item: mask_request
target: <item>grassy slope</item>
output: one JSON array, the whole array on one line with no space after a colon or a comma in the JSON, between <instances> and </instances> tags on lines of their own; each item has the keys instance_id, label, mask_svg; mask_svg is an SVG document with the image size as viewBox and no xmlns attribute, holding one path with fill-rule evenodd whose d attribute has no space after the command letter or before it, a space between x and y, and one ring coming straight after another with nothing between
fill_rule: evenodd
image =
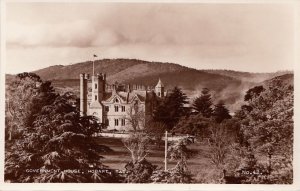
<instances>
[{"instance_id":1,"label":"grassy slope","mask_svg":"<svg viewBox=\"0 0 300 191\"><path fill-rule=\"evenodd\" d=\"M130 153L127 151L122 142L121 139L114 138L110 138L98 137L97 140L99 144L103 144L107 146L113 150L113 151L102 154L105 157L102 160L103 163L111 168L116 169L124 170L124 165L130 161ZM209 146L199 143L195 143L189 146L189 148L198 152L195 156L188 160L188 165L190 170L193 175L197 176L200 169L209 169L210 161L208 157L209 153ZM157 147L153 147L147 156L147 160L149 160L152 164L156 165L160 168L164 168L164 148L163 144L160 148ZM176 163L175 161L168 161L168 168L172 168Z\"/></svg>"}]
</instances>

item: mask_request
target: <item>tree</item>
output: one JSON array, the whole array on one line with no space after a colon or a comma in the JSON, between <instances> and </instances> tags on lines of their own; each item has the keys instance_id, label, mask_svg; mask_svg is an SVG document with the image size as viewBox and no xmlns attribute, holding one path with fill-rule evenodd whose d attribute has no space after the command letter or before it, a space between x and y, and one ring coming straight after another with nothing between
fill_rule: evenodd
<instances>
[{"instance_id":1,"label":"tree","mask_svg":"<svg viewBox=\"0 0 300 191\"><path fill-rule=\"evenodd\" d=\"M224 169L225 163L226 155L228 151L228 146L230 142L228 134L227 128L221 125L216 125L215 127L211 127L211 131L210 142L211 152L210 157L212 164L216 166L217 168Z\"/></svg>"},{"instance_id":2,"label":"tree","mask_svg":"<svg viewBox=\"0 0 300 191\"><path fill-rule=\"evenodd\" d=\"M132 162L135 163L141 161L145 158L149 151L149 146L148 146L150 142L150 137L148 136L144 133L138 132L133 133L129 134L129 137L123 139L124 146L125 146L130 153Z\"/></svg>"},{"instance_id":3,"label":"tree","mask_svg":"<svg viewBox=\"0 0 300 191\"><path fill-rule=\"evenodd\" d=\"M153 119L156 121L164 123L167 127L168 129L172 129L177 123L182 116L187 115L189 111L188 112L184 106L184 104L188 104L187 97L178 87L175 87L172 91L159 105L155 110Z\"/></svg>"},{"instance_id":4,"label":"tree","mask_svg":"<svg viewBox=\"0 0 300 191\"><path fill-rule=\"evenodd\" d=\"M151 138L146 134L143 132L131 132L128 138L124 138L123 141L124 146L125 146L130 153L131 157L131 161L128 162L125 166L125 172L126 176L124 181L127 183L146 183L150 182L150 178L155 168L156 170L156 166L153 165L146 160L146 156L148 155L150 148L149 146L151 142Z\"/></svg>"},{"instance_id":5,"label":"tree","mask_svg":"<svg viewBox=\"0 0 300 191\"><path fill-rule=\"evenodd\" d=\"M109 169L101 163L100 159L102 158L101 153L103 148L99 147L91 135L95 132L95 127L97 126L96 119L90 116L86 117L80 117L79 109L70 104L75 97L72 93L67 93L61 96L59 95L52 96L53 91L43 91L38 88L44 88L48 86L51 90L51 86L48 82L43 86L44 82L38 81L39 86L36 86L37 82L31 79L39 79L35 75L28 77L28 75L19 75L14 83L18 83L21 89L26 85L23 92L29 92L19 96L16 91L12 92L13 97L12 102L23 102L29 111L25 111L23 106L20 109L14 108L16 113L21 113L26 114L26 119L25 117L18 121L18 127L22 127L21 137L13 139L10 143L6 145L5 156L5 180L15 182L111 182L115 182L119 181L118 177L112 170L112 173L103 173L96 171L90 174L88 170L99 169ZM27 169L35 169L39 171L34 173L28 172ZM41 99L40 102L36 103L37 98ZM27 119L33 120L29 124ZM80 173L73 173L79 169ZM38 103L39 107L32 106Z\"/></svg>"},{"instance_id":6,"label":"tree","mask_svg":"<svg viewBox=\"0 0 300 191\"><path fill-rule=\"evenodd\" d=\"M30 115L31 108L34 106L33 101L34 97L38 96L39 87L41 83L40 77L39 79L33 74L27 73L17 75L15 79L7 86L6 95L6 106L7 104L6 117L7 121L6 126L7 126L6 130L8 131L9 137L8 139L11 140L13 135L12 134L17 132L21 132L24 128L25 124L27 123L27 119Z\"/></svg>"},{"instance_id":7,"label":"tree","mask_svg":"<svg viewBox=\"0 0 300 191\"><path fill-rule=\"evenodd\" d=\"M146 156L148 155L150 148L149 146L152 140L150 136L145 132L148 132L148 122L145 126L145 115L144 111L139 110L138 105L134 105L130 107L128 113L128 117L126 118L133 131L129 133L129 137L122 139L124 145L129 152L132 159L125 165L125 173L126 175L124 181L127 183L147 183L150 181L150 177L153 171L157 167L150 163L146 160Z\"/></svg>"},{"instance_id":8,"label":"tree","mask_svg":"<svg viewBox=\"0 0 300 191\"><path fill-rule=\"evenodd\" d=\"M196 136L199 138L205 138L209 137L210 133L209 127L215 123L212 119L204 117L202 114L199 114L195 115L191 115L188 117L182 117L172 131L176 133L184 134L188 134Z\"/></svg>"},{"instance_id":9,"label":"tree","mask_svg":"<svg viewBox=\"0 0 300 191\"><path fill-rule=\"evenodd\" d=\"M193 104L193 108L199 113L203 115L203 116L208 118L211 117L213 112L212 105L213 104L211 98L210 90L206 88L203 88L201 92L201 96L198 97L194 100Z\"/></svg>"},{"instance_id":10,"label":"tree","mask_svg":"<svg viewBox=\"0 0 300 191\"><path fill-rule=\"evenodd\" d=\"M247 91L245 96L244 97L244 101L248 101L253 99L258 96L265 90L263 86L256 86L252 88Z\"/></svg>"},{"instance_id":11,"label":"tree","mask_svg":"<svg viewBox=\"0 0 300 191\"><path fill-rule=\"evenodd\" d=\"M152 120L148 122L147 123L145 127L145 131L144 131L150 138L152 143L156 144L160 148L162 141L162 137L163 137L165 132L167 128L164 124L160 122L156 122Z\"/></svg>"},{"instance_id":12,"label":"tree","mask_svg":"<svg viewBox=\"0 0 300 191\"><path fill-rule=\"evenodd\" d=\"M127 112L127 117L125 118L127 122L128 125L130 125L132 130L135 131L139 131L144 129L145 125L145 112L139 108L137 104L134 104L133 106L132 104Z\"/></svg>"},{"instance_id":13,"label":"tree","mask_svg":"<svg viewBox=\"0 0 300 191\"><path fill-rule=\"evenodd\" d=\"M9 140L11 140L13 132L21 132L25 126L31 126L37 115L43 106L48 104L52 102L58 95L54 91L54 89L49 81L43 82L40 77L33 73L23 73L16 75L15 79L7 87L7 96L6 94L7 102L6 100L7 108L6 116L7 120L7 126L9 133Z\"/></svg>"},{"instance_id":14,"label":"tree","mask_svg":"<svg viewBox=\"0 0 300 191\"><path fill-rule=\"evenodd\" d=\"M293 87L292 82L288 83L280 77L278 77L269 81L262 92L251 99L248 99L248 105L253 109L245 113L246 116L242 124L241 128L244 138L247 142L250 149L252 149L254 154L257 159L257 163L261 165L260 170L269 172L266 179L252 180L249 181L255 181L259 183L292 183L293 179L293 169L292 167L293 149ZM262 154L267 160L260 158Z\"/></svg>"},{"instance_id":15,"label":"tree","mask_svg":"<svg viewBox=\"0 0 300 191\"><path fill-rule=\"evenodd\" d=\"M238 143L238 139L234 136L239 130L238 122L232 119L233 120L226 120L220 124L215 121L209 127L210 132L208 142L209 154L207 155L211 164L208 168L204 168L197 173L196 179L198 183L237 183L242 181L238 178L232 178L227 174L234 174L236 170L237 170L239 166L241 161L241 157L239 152L240 146Z\"/></svg>"},{"instance_id":16,"label":"tree","mask_svg":"<svg viewBox=\"0 0 300 191\"><path fill-rule=\"evenodd\" d=\"M188 149L187 146L189 144L189 140L187 139L181 139L170 146L168 150L169 155L168 156L170 159L177 162L176 166L166 171L162 170L158 170L154 171L152 176L151 177L152 181L156 183L191 183L192 181L192 175L189 171L188 169L187 162L188 158L189 158L195 154L192 150Z\"/></svg>"},{"instance_id":17,"label":"tree","mask_svg":"<svg viewBox=\"0 0 300 191\"><path fill-rule=\"evenodd\" d=\"M224 102L220 101L217 105L216 103L213 113L213 115L215 119L218 123L220 123L224 120L226 119L230 119L231 118L231 114L230 116L229 111L225 106Z\"/></svg>"},{"instance_id":18,"label":"tree","mask_svg":"<svg viewBox=\"0 0 300 191\"><path fill-rule=\"evenodd\" d=\"M188 149L187 145L190 144L190 140L187 139L189 138L183 138L172 144L171 145L168 149L169 157L172 160L177 161L177 165L181 168L181 171L187 171L188 166L187 165L187 159L191 157L194 153L192 150Z\"/></svg>"},{"instance_id":19,"label":"tree","mask_svg":"<svg viewBox=\"0 0 300 191\"><path fill-rule=\"evenodd\" d=\"M133 163L135 162L130 162L125 165L125 172L126 176L124 182L127 183L152 183L151 176L157 167L158 166L153 165L145 159L141 159L143 160Z\"/></svg>"}]
</instances>

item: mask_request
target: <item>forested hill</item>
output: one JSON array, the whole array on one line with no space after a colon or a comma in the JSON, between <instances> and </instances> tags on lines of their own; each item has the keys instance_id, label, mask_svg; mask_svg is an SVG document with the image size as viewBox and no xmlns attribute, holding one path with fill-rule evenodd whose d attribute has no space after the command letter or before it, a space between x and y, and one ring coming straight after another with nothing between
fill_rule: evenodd
<instances>
[{"instance_id":1,"label":"forested hill","mask_svg":"<svg viewBox=\"0 0 300 191\"><path fill-rule=\"evenodd\" d=\"M277 83L280 82L280 85L285 86L294 86L294 75L292 74L285 74L283 75L277 76L273 78L266 80L262 83L262 85L269 86L274 85L278 85L273 83Z\"/></svg>"},{"instance_id":2,"label":"forested hill","mask_svg":"<svg viewBox=\"0 0 300 191\"><path fill-rule=\"evenodd\" d=\"M286 74L292 74L292 72L290 71L281 71L269 73L256 73L246 72L227 70L203 70L203 71L214 74L218 74L231 77L244 81L255 82L255 83L264 81L264 80L273 78L274 77Z\"/></svg>"},{"instance_id":3,"label":"forested hill","mask_svg":"<svg viewBox=\"0 0 300 191\"><path fill-rule=\"evenodd\" d=\"M285 74L286 72L261 74L223 70L198 70L171 63L151 62L133 59L105 59L95 61L95 72L107 73L107 79L109 84L116 82L122 83L139 84L155 86L159 77L165 85L167 90L177 86L183 89L188 96L192 98L200 94L201 89L205 87L211 89L215 101L224 100L231 110L235 109L234 104L238 106L242 99L245 91L261 82L277 75ZM39 70L33 72L37 74L44 80L51 80L56 88L60 91L74 91L78 93L79 89L79 73L92 73L92 62L90 61L68 65L58 65L49 67ZM9 81L10 76L7 76Z\"/></svg>"}]
</instances>

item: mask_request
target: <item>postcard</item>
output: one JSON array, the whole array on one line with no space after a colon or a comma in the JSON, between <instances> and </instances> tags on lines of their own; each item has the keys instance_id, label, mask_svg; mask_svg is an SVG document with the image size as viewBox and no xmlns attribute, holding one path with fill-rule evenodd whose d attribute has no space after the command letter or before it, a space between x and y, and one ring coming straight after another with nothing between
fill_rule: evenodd
<instances>
[{"instance_id":1,"label":"postcard","mask_svg":"<svg viewBox=\"0 0 300 191\"><path fill-rule=\"evenodd\" d=\"M299 190L299 156L299 135L297 113L297 82L299 35L299 1L293 1L222 1L218 2L196 1L152 1L7 1L1 1L1 73L2 129L1 138L3 142L1 162L2 185L4 190L52 190L65 189L84 190L90 189L112 190L200 190Z\"/></svg>"}]
</instances>

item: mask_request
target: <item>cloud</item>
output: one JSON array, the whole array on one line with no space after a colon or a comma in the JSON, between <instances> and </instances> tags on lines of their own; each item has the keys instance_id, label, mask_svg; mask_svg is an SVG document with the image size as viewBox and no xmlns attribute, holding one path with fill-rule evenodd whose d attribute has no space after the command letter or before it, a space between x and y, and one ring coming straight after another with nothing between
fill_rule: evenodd
<instances>
[{"instance_id":1,"label":"cloud","mask_svg":"<svg viewBox=\"0 0 300 191\"><path fill-rule=\"evenodd\" d=\"M8 46L32 47L39 46L59 47L66 46L84 47L89 46L93 40L96 33L95 29L93 29L91 22L84 20L79 20L69 23L47 24L26 25L22 24L14 24L16 23L8 24L7 28L9 32L7 36L7 42Z\"/></svg>"},{"instance_id":2,"label":"cloud","mask_svg":"<svg viewBox=\"0 0 300 191\"><path fill-rule=\"evenodd\" d=\"M238 34L241 30L237 28L238 22L227 22L226 30L224 30L222 19L219 18L219 13L215 11L209 12L202 7L188 4L181 5L173 4L113 4L97 5L98 10L92 9L98 14L90 15L85 15L91 7L82 10L80 5L75 7L71 3L70 7L63 5L64 9L60 10L61 18L56 15L58 11L50 8L48 11L40 6L35 6L31 7L32 12L26 22L12 19L8 23L8 45L12 45L24 47L29 46L66 46L81 47L98 46L115 45L119 43L145 43L178 45L187 44L191 45L207 43L222 43L225 41L236 42L240 39ZM10 14L22 14L22 12L12 9ZM49 14L59 18L55 23L52 18L48 16ZM72 20L63 18L70 18L70 14L74 17ZM201 9L206 11L201 14ZM44 17L45 21L40 19ZM45 16L43 11L46 11ZM104 16L103 11L106 13Z\"/></svg>"},{"instance_id":3,"label":"cloud","mask_svg":"<svg viewBox=\"0 0 300 191\"><path fill-rule=\"evenodd\" d=\"M293 30L294 25L292 7L285 4L217 4L149 3L10 3L7 7L7 47L9 51L9 56L17 55L17 58L9 58L11 65L21 65L25 56L27 61L42 66L36 60L43 60L43 66L73 62L79 60L83 61L94 52L102 51L103 56L116 58L120 57L145 59L149 60L175 62L191 67L200 68L223 68L241 70L272 71L284 68L292 68L293 48ZM57 59L49 59L56 51ZM38 58L43 55L46 59ZM27 54L21 53L26 50Z\"/></svg>"}]
</instances>

